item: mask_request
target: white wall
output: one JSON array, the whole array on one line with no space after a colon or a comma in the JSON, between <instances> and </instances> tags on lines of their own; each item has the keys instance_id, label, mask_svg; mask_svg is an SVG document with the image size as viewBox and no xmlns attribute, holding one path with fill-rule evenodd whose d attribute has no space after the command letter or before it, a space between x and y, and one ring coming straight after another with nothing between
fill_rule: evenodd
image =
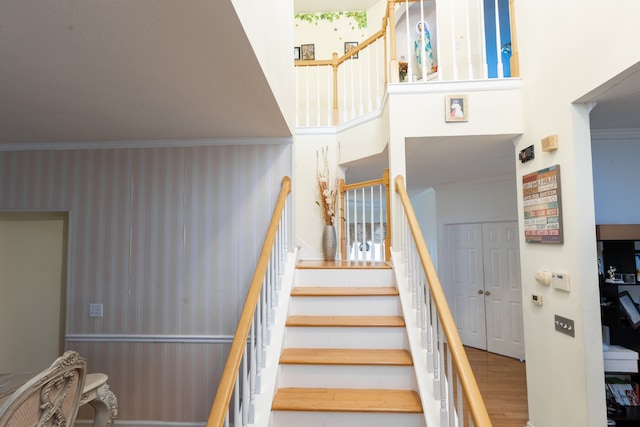
<instances>
[{"instance_id":1,"label":"white wall","mask_svg":"<svg viewBox=\"0 0 640 427\"><path fill-rule=\"evenodd\" d=\"M322 259L321 238L324 225L321 209L316 203L320 198L316 177L317 153L324 147L328 147L328 157L332 179L337 176L339 178L344 176L337 165L337 142L335 134L324 134L306 135L302 134L295 137L293 184L295 193L294 206L296 220L295 227L296 245L300 248L299 259Z\"/></svg>"},{"instance_id":2,"label":"white wall","mask_svg":"<svg viewBox=\"0 0 640 427\"><path fill-rule=\"evenodd\" d=\"M637 160L640 156L640 131L636 137L622 140L615 138L615 133L609 137L602 135L596 139L592 135L592 145L595 211L596 224L635 224L640 223L640 200L637 196L637 192L640 185L640 171Z\"/></svg>"},{"instance_id":3,"label":"white wall","mask_svg":"<svg viewBox=\"0 0 640 427\"><path fill-rule=\"evenodd\" d=\"M266 2L258 0L233 0L234 7L254 50L255 54L276 98L283 115L293 134L295 114L295 107L294 90L290 83L293 79L293 68L282 64L291 64L292 58L293 34L292 28L293 20L293 2Z\"/></svg>"},{"instance_id":4,"label":"white wall","mask_svg":"<svg viewBox=\"0 0 640 427\"><path fill-rule=\"evenodd\" d=\"M448 224L470 223L500 221L512 221L517 220L516 185L515 176L503 176L487 179L441 187L436 190L436 201L438 241L438 249L439 259L446 263L444 239L444 226ZM438 271L443 275L445 264L438 265Z\"/></svg>"},{"instance_id":5,"label":"white wall","mask_svg":"<svg viewBox=\"0 0 640 427\"><path fill-rule=\"evenodd\" d=\"M437 229L436 192L431 188L414 195L410 195L410 199L421 230L431 258L436 270L438 270L438 258Z\"/></svg>"},{"instance_id":6,"label":"white wall","mask_svg":"<svg viewBox=\"0 0 640 427\"><path fill-rule=\"evenodd\" d=\"M360 29L352 18L342 17L332 22L325 20L319 20L311 23L298 19L294 19L294 46L299 46L303 44L315 44L315 60L330 60L334 51L341 57L344 53L344 42L356 42L360 43L367 38L373 33L381 29L381 20L385 10L386 3L382 1L367 10L367 27Z\"/></svg>"},{"instance_id":7,"label":"white wall","mask_svg":"<svg viewBox=\"0 0 640 427\"><path fill-rule=\"evenodd\" d=\"M521 70L525 113L525 130L516 151L534 143L537 159L517 167L519 195L522 175L556 164L561 165L561 181L564 239L562 245L521 244L521 259L524 296L534 292L543 294L544 306L524 305L524 320L530 421L536 427L571 426L604 426L606 415L603 381L598 287L594 226L595 222L588 111L585 107L572 102L639 60L636 24L640 6L635 0L618 1L615 7L608 8L593 0L569 3L552 0L543 0L536 2L518 2L515 9ZM571 289L569 293L541 287L534 282L535 272L542 269L570 274ZM554 313L575 320L576 337L572 338L554 331ZM549 153L540 152L540 139L551 134L558 134L559 150ZM519 216L523 215L522 200L518 197Z\"/></svg>"}]
</instances>

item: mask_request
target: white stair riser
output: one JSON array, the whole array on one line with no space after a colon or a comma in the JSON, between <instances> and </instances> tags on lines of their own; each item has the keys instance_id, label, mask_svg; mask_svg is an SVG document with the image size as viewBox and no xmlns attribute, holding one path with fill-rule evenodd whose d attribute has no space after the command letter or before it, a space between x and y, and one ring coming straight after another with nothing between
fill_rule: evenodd
<instances>
[{"instance_id":1,"label":"white stair riser","mask_svg":"<svg viewBox=\"0 0 640 427\"><path fill-rule=\"evenodd\" d=\"M400 302L398 296L355 296L351 297L325 296L320 297L312 296L296 296L290 300L289 315L393 315L397 316L402 314Z\"/></svg>"},{"instance_id":2,"label":"white stair riser","mask_svg":"<svg viewBox=\"0 0 640 427\"><path fill-rule=\"evenodd\" d=\"M423 414L389 413L380 413L310 412L280 411L272 411L270 426L277 427L393 427L426 427Z\"/></svg>"},{"instance_id":3,"label":"white stair riser","mask_svg":"<svg viewBox=\"0 0 640 427\"><path fill-rule=\"evenodd\" d=\"M395 327L287 327L285 333L284 344L284 348L354 348L361 349L365 348L378 349L408 349L408 340L406 337L405 328Z\"/></svg>"},{"instance_id":4,"label":"white stair riser","mask_svg":"<svg viewBox=\"0 0 640 427\"><path fill-rule=\"evenodd\" d=\"M371 366L349 365L298 365L289 364L280 366L278 377L278 387L329 388L360 388L383 389L416 389L417 385L413 379L414 375L413 366Z\"/></svg>"},{"instance_id":5,"label":"white stair riser","mask_svg":"<svg viewBox=\"0 0 640 427\"><path fill-rule=\"evenodd\" d=\"M393 286L394 280L392 270L388 270L340 269L333 270L331 269L315 270L297 269L295 277L295 286L307 286L354 287L386 287Z\"/></svg>"}]
</instances>

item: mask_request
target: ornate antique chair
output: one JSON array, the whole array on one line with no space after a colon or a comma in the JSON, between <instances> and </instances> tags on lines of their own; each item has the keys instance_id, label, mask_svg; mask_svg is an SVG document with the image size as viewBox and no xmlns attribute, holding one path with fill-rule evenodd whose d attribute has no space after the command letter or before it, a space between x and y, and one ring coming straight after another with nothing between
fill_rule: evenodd
<instances>
[{"instance_id":1,"label":"ornate antique chair","mask_svg":"<svg viewBox=\"0 0 640 427\"><path fill-rule=\"evenodd\" d=\"M0 427L46 427L50 426L73 427L78 410L86 376L86 360L80 357L76 351L67 351L62 356L55 360L51 366L38 374L24 384L9 397L0 408Z\"/></svg>"}]
</instances>

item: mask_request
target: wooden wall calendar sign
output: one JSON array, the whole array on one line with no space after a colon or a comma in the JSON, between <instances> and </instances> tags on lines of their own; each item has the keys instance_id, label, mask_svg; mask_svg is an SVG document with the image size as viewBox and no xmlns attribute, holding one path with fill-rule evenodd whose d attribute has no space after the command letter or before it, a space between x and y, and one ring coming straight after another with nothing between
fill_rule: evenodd
<instances>
[{"instance_id":1,"label":"wooden wall calendar sign","mask_svg":"<svg viewBox=\"0 0 640 427\"><path fill-rule=\"evenodd\" d=\"M561 207L560 166L556 165L523 176L522 180L523 186L523 195L525 239L526 243L548 243L559 244L563 242Z\"/></svg>"}]
</instances>

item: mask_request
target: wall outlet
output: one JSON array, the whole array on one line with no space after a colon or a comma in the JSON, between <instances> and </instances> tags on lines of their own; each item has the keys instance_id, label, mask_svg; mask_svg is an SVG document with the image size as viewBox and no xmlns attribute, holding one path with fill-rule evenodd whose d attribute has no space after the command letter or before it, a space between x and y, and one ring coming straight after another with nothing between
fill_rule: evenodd
<instances>
[{"instance_id":1,"label":"wall outlet","mask_svg":"<svg viewBox=\"0 0 640 427\"><path fill-rule=\"evenodd\" d=\"M89 317L103 317L103 304L90 304L89 311Z\"/></svg>"}]
</instances>

